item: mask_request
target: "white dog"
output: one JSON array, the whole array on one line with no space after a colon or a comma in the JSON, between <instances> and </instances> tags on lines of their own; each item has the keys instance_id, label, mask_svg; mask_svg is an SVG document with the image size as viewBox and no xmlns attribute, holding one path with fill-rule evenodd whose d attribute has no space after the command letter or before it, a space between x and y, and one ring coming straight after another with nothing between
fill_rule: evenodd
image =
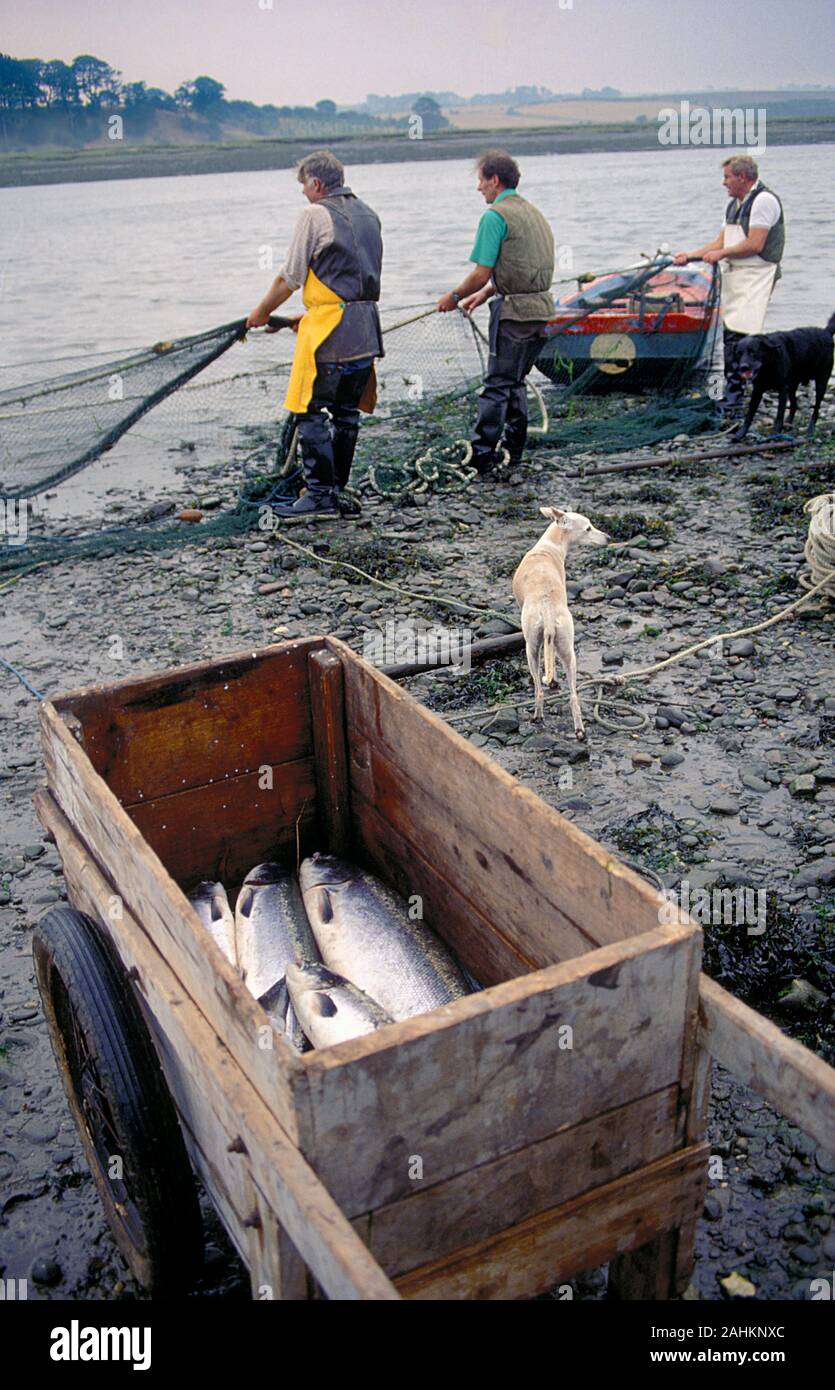
<instances>
[{"instance_id":1,"label":"white dog","mask_svg":"<svg viewBox=\"0 0 835 1390\"><path fill-rule=\"evenodd\" d=\"M577 739L585 739L585 732L576 685L576 659L574 649L574 624L567 605L565 578L565 559L570 546L577 544L604 546L611 538L595 528L586 516L571 511L542 506L539 511L552 522L534 547L524 556L513 577L512 586L514 597L521 607L521 619L529 668L533 679L535 695L534 720L544 719L543 683L540 664L544 665L544 681L550 685L555 684L555 651L568 678L571 709Z\"/></svg>"}]
</instances>

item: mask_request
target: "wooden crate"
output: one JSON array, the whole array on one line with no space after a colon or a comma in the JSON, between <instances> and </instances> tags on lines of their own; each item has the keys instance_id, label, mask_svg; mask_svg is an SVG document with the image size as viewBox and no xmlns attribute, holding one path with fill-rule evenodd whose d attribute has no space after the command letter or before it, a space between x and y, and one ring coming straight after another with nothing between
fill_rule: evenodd
<instances>
[{"instance_id":1,"label":"wooden crate","mask_svg":"<svg viewBox=\"0 0 835 1390\"><path fill-rule=\"evenodd\" d=\"M56 835L73 903L104 924L143 1005L197 1170L250 1269L255 1296L305 1297L315 1281L329 1296L379 1298L406 1297L507 1298L533 1295L608 1260L612 1286L625 1297L668 1297L686 1285L706 1178L707 1057L697 1041L701 929L692 922L659 926L659 897L644 881L337 640L316 638L72 694L41 706L48 790L38 795L40 819ZM488 988L437 1010L330 1049L298 1057L273 1033L264 1014L200 924L184 894L201 878L220 878L232 895L250 867L266 857L291 862L315 848L344 852L368 865L406 896L421 895L426 918Z\"/></svg>"}]
</instances>

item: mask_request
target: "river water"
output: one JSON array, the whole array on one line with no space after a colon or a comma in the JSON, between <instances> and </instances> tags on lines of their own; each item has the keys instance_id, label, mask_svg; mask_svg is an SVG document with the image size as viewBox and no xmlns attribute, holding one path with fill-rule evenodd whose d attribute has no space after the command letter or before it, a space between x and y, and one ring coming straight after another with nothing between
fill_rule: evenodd
<instances>
[{"instance_id":1,"label":"river water","mask_svg":"<svg viewBox=\"0 0 835 1390\"><path fill-rule=\"evenodd\" d=\"M0 388L70 370L91 353L119 354L140 346L199 332L246 314L261 297L281 262L302 196L292 170L55 185L0 190ZM551 220L559 250L559 277L626 266L667 243L672 250L693 249L717 233L725 201L719 148L646 152L535 156L524 159L521 189ZM462 279L483 204L469 160L369 164L347 169L348 182L381 216L384 234L383 304L389 322L407 307L433 299ZM787 222L785 269L769 312L769 328L825 323L835 307L835 263L832 256L832 228L835 223L835 145L768 148L760 161L764 178L782 198ZM71 499L80 488L89 501L105 477L117 478L121 460L137 453L123 440L106 459L60 490L63 505L74 511ZM174 466L164 452L157 412L141 425L155 446L143 478L159 485ZM292 349L287 334L270 340L281 357Z\"/></svg>"},{"instance_id":2,"label":"river water","mask_svg":"<svg viewBox=\"0 0 835 1390\"><path fill-rule=\"evenodd\" d=\"M303 197L292 170L56 185L0 190L0 254L2 330L0 365L100 350L117 350L201 331L244 314L257 302L272 277L264 265L269 247L277 270ZM628 265L666 242L674 249L692 249L717 232L725 202L719 149L662 150L654 152L537 156L524 160L521 190L546 213L568 266L560 274ZM356 166L346 171L351 185L381 216L385 241L383 300L392 308L433 298L463 277L482 203L469 162L456 160ZM769 325L775 328L824 323L835 306L835 264L831 255L835 205L835 145L774 147L761 160L763 176L783 200L788 230L784 275L771 307Z\"/></svg>"}]
</instances>

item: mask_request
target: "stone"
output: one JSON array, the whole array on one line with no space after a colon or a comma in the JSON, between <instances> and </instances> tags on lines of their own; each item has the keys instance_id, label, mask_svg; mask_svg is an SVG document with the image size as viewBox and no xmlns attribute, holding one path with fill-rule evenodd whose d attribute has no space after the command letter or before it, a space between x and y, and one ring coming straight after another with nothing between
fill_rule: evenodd
<instances>
[{"instance_id":1,"label":"stone","mask_svg":"<svg viewBox=\"0 0 835 1390\"><path fill-rule=\"evenodd\" d=\"M684 755L675 751L668 751L661 755L660 762L662 768L670 770L684 762Z\"/></svg>"},{"instance_id":2,"label":"stone","mask_svg":"<svg viewBox=\"0 0 835 1390\"><path fill-rule=\"evenodd\" d=\"M734 657L749 657L755 654L756 650L755 643L748 638L739 638L734 640L729 644L728 651L729 656Z\"/></svg>"},{"instance_id":3,"label":"stone","mask_svg":"<svg viewBox=\"0 0 835 1390\"><path fill-rule=\"evenodd\" d=\"M803 774L791 780L789 784L789 790L792 796L797 797L815 796L817 786L814 774L810 773L808 774Z\"/></svg>"},{"instance_id":4,"label":"stone","mask_svg":"<svg viewBox=\"0 0 835 1390\"><path fill-rule=\"evenodd\" d=\"M519 728L519 717L516 709L509 708L499 709L489 723L483 727L481 732L488 736L492 736L517 732Z\"/></svg>"},{"instance_id":5,"label":"stone","mask_svg":"<svg viewBox=\"0 0 835 1390\"><path fill-rule=\"evenodd\" d=\"M826 995L805 980L794 978L791 983L789 990L778 1001L778 1007L789 1012L799 1013L814 1012L826 1002Z\"/></svg>"},{"instance_id":6,"label":"stone","mask_svg":"<svg viewBox=\"0 0 835 1390\"><path fill-rule=\"evenodd\" d=\"M58 1135L60 1126L58 1121L50 1119L45 1116L32 1116L21 1128L20 1135L28 1141L36 1143L47 1143L55 1139Z\"/></svg>"},{"instance_id":7,"label":"stone","mask_svg":"<svg viewBox=\"0 0 835 1390\"><path fill-rule=\"evenodd\" d=\"M656 711L656 716L665 719L667 723L677 728L681 726L685 721L685 716L681 711L674 707L667 705L659 705Z\"/></svg>"},{"instance_id":8,"label":"stone","mask_svg":"<svg viewBox=\"0 0 835 1390\"><path fill-rule=\"evenodd\" d=\"M632 753L631 758L633 765L646 767L652 765L653 759L650 754L638 751Z\"/></svg>"},{"instance_id":9,"label":"stone","mask_svg":"<svg viewBox=\"0 0 835 1390\"><path fill-rule=\"evenodd\" d=\"M817 1249L804 1244L793 1247L792 1253L792 1257L802 1263L810 1266L816 1264L819 1259L819 1253Z\"/></svg>"},{"instance_id":10,"label":"stone","mask_svg":"<svg viewBox=\"0 0 835 1390\"><path fill-rule=\"evenodd\" d=\"M782 687L775 692L774 698L778 701L786 703L790 703L795 701L800 698L801 691L794 687Z\"/></svg>"},{"instance_id":11,"label":"stone","mask_svg":"<svg viewBox=\"0 0 835 1390\"><path fill-rule=\"evenodd\" d=\"M835 857L828 855L822 858L818 858L814 863L803 866L793 882L797 888L823 884L828 885L835 883Z\"/></svg>"},{"instance_id":12,"label":"stone","mask_svg":"<svg viewBox=\"0 0 835 1390\"><path fill-rule=\"evenodd\" d=\"M604 665L619 665L623 663L624 657L624 651L616 648L603 651L601 660Z\"/></svg>"},{"instance_id":13,"label":"stone","mask_svg":"<svg viewBox=\"0 0 835 1390\"><path fill-rule=\"evenodd\" d=\"M752 773L744 771L740 773L740 781L743 787L754 792L763 793L771 790L770 783Z\"/></svg>"},{"instance_id":14,"label":"stone","mask_svg":"<svg viewBox=\"0 0 835 1390\"><path fill-rule=\"evenodd\" d=\"M739 803L735 798L728 794L722 794L710 802L710 809L713 813L730 816L738 814L740 808Z\"/></svg>"},{"instance_id":15,"label":"stone","mask_svg":"<svg viewBox=\"0 0 835 1390\"><path fill-rule=\"evenodd\" d=\"M37 1257L33 1262L30 1268L30 1277L34 1283L42 1286L51 1287L57 1284L62 1279L62 1271L60 1265L54 1260L44 1257Z\"/></svg>"},{"instance_id":16,"label":"stone","mask_svg":"<svg viewBox=\"0 0 835 1390\"><path fill-rule=\"evenodd\" d=\"M735 1298L753 1298L756 1294L757 1290L755 1285L735 1271L718 1281L720 1285L728 1297Z\"/></svg>"}]
</instances>

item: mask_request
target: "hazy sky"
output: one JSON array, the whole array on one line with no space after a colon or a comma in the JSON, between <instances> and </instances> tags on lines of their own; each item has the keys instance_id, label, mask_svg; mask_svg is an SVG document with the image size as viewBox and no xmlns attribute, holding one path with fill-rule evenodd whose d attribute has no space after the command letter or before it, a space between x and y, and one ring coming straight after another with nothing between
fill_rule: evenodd
<instances>
[{"instance_id":1,"label":"hazy sky","mask_svg":"<svg viewBox=\"0 0 835 1390\"><path fill-rule=\"evenodd\" d=\"M91 52L121 70L125 81L142 80L170 91L182 81L205 73L225 83L228 97L281 104L309 103L327 96L341 103L363 100L368 92L382 94L418 90L454 90L464 95L538 83L560 92L610 85L631 93L715 86L759 87L835 81L835 3L831 0L562 0L299 0L23 0L0 0L0 47L13 56L68 59Z\"/></svg>"}]
</instances>

